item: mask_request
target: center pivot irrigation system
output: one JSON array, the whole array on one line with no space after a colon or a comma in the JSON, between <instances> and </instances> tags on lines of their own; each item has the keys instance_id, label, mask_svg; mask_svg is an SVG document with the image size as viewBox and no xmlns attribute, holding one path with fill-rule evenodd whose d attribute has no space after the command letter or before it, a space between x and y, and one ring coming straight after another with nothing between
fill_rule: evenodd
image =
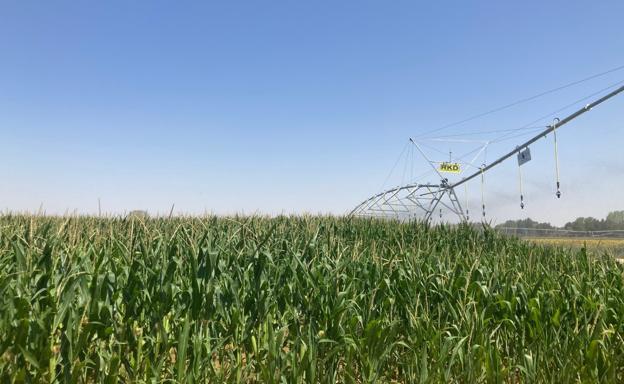
<instances>
[{"instance_id":1,"label":"center pivot irrigation system","mask_svg":"<svg viewBox=\"0 0 624 384\"><path fill-rule=\"evenodd\" d=\"M350 212L349 216L388 218L403 220L421 219L426 221L430 221L439 208L442 219L442 206L448 210L462 221L470 221L469 210L463 208L456 192L457 188L476 178L481 178L481 199L482 217L486 217L484 193L484 183L485 173L510 158L517 156L519 173L520 197L520 207L524 209L524 196L522 190L522 179L521 166L531 159L529 146L549 134L553 133L554 141L556 184L556 197L561 198L557 141L557 130L568 123L602 103L624 91L624 85L618 88L562 119L555 118L551 124L530 139L518 145L512 150L490 163L475 166L474 162L485 151L490 141L481 142L475 156L464 164L476 168L475 172L455 182L451 182L442 173L460 173L462 164L458 162L453 162L452 155L448 162L438 162L430 160L416 140L410 138L410 142L430 165L440 179L439 184L430 184L410 183L387 190L372 196L361 203Z\"/></svg>"}]
</instances>

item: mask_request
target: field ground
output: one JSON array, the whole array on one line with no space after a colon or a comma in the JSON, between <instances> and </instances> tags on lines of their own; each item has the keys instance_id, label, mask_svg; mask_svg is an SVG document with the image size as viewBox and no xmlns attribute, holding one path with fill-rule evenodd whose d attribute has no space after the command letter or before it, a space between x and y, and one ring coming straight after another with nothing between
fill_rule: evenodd
<instances>
[{"instance_id":1,"label":"field ground","mask_svg":"<svg viewBox=\"0 0 624 384\"><path fill-rule=\"evenodd\" d=\"M545 245L549 245L577 250L586 247L587 251L592 254L601 253L606 253L614 256L620 259L624 258L624 238L585 238L563 237L550 237L546 238L542 237L527 237L525 239L537 244Z\"/></svg>"},{"instance_id":2,"label":"field ground","mask_svg":"<svg viewBox=\"0 0 624 384\"><path fill-rule=\"evenodd\" d=\"M624 267L608 255L537 244L504 236L491 229L477 230L467 226L439 227L384 221L327 217L229 218L62 218L0 216L0 382L93 383L135 382L140 383L449 383L624 382Z\"/></svg>"}]
</instances>

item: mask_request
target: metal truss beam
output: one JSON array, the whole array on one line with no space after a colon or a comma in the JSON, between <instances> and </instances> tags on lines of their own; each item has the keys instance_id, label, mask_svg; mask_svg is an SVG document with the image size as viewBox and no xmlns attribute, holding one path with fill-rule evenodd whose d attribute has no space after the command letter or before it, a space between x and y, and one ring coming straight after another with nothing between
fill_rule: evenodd
<instances>
[{"instance_id":1,"label":"metal truss beam","mask_svg":"<svg viewBox=\"0 0 624 384\"><path fill-rule=\"evenodd\" d=\"M513 156L525 148L590 110L598 105L624 91L623 85L608 94L578 110L565 118L558 120L534 137L518 146L513 150L500 157L488 165L484 165L477 171L452 184L440 174L437 168L433 167L442 180L440 184L409 184L390 189L377 194L362 202L350 212L349 216L373 217L404 220L411 220L420 218L426 221L431 221L436 209L440 204L463 221L468 219L455 192L455 188L479 176ZM429 163L433 165L414 141L410 139Z\"/></svg>"}]
</instances>

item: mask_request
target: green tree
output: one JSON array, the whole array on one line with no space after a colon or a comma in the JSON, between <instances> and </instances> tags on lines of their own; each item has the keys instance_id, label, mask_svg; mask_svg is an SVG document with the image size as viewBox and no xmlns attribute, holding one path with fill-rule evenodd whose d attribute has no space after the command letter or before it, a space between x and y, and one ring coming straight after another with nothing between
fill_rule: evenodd
<instances>
[{"instance_id":1,"label":"green tree","mask_svg":"<svg viewBox=\"0 0 624 384\"><path fill-rule=\"evenodd\" d=\"M496 226L498 228L502 227L511 228L520 228L541 229L551 229L555 228L549 223L541 223L533 220L529 218L526 219L510 220Z\"/></svg>"},{"instance_id":2,"label":"green tree","mask_svg":"<svg viewBox=\"0 0 624 384\"><path fill-rule=\"evenodd\" d=\"M611 228L608 229L624 229L624 210L620 210L622 211L614 211L609 213L606 218L607 225Z\"/></svg>"}]
</instances>

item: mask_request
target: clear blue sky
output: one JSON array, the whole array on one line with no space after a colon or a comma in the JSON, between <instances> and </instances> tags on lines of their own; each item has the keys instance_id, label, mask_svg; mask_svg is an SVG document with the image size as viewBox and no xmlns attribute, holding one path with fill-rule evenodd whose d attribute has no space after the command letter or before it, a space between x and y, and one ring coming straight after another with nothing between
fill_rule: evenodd
<instances>
[{"instance_id":1,"label":"clear blue sky","mask_svg":"<svg viewBox=\"0 0 624 384\"><path fill-rule=\"evenodd\" d=\"M624 64L624 1L595 2L581 1L454 1L249 1L195 2L147 1L51 2L3 1L0 5L0 134L1 209L16 211L36 211L41 206L49 213L96 213L98 197L104 211L118 213L137 208L166 213L174 202L178 212L343 213L378 190L409 137L491 108ZM533 150L551 162L530 164L527 193L533 198L524 213L517 209L516 168L509 166L492 176L488 197L498 218L528 216L560 223L577 215L604 215L608 210L624 208L616 190L624 188L624 157L620 151L624 140L624 96L618 97L561 133L565 198L554 207L552 197L552 147L546 144ZM453 128L451 133L480 129L514 128L623 78L623 70L491 117ZM597 199L588 184L595 183L601 196Z\"/></svg>"}]
</instances>

